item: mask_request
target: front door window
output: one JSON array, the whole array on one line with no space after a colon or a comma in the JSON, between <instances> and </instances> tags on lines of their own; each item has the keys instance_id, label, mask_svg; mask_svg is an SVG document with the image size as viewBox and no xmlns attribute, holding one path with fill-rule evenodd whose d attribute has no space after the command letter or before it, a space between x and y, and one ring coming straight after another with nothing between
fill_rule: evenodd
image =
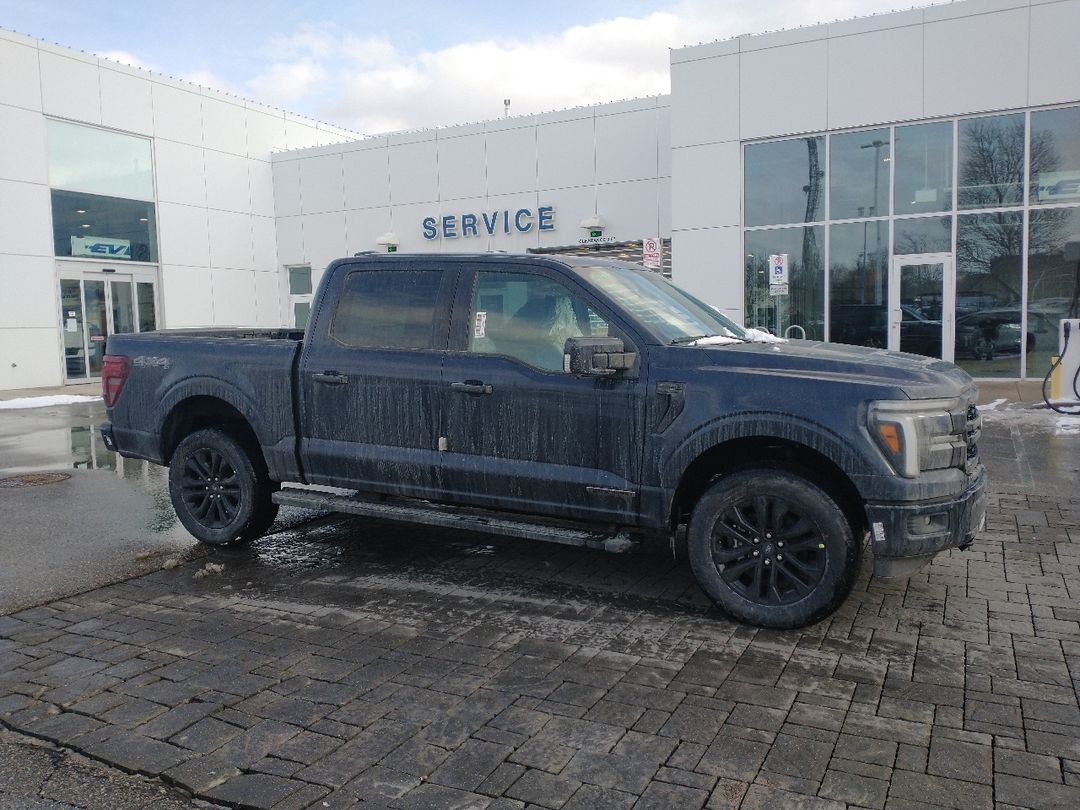
<instances>
[{"instance_id":1,"label":"front door window","mask_svg":"<svg viewBox=\"0 0 1080 810\"><path fill-rule=\"evenodd\" d=\"M904 255L895 259L890 288L890 310L889 349L951 360L953 353L953 337L955 282L951 256L945 254Z\"/></svg>"}]
</instances>

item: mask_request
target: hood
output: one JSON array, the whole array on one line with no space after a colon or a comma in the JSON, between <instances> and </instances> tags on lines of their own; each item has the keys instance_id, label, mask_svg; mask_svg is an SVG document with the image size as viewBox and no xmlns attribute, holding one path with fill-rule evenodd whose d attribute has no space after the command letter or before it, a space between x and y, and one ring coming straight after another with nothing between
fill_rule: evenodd
<instances>
[{"instance_id":1,"label":"hood","mask_svg":"<svg viewBox=\"0 0 1080 810\"><path fill-rule=\"evenodd\" d=\"M973 379L956 365L939 359L881 349L813 341L792 340L772 343L736 343L719 346L670 347L670 351L692 353L712 366L731 371L739 370L748 373L802 378L899 388L909 398L915 399L959 396L968 388L974 389Z\"/></svg>"}]
</instances>

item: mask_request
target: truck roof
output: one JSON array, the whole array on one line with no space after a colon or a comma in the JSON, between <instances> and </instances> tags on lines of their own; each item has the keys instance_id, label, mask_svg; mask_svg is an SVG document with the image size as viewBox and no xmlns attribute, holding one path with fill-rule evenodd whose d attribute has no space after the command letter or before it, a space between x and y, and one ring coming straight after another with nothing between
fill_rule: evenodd
<instances>
[{"instance_id":1,"label":"truck roof","mask_svg":"<svg viewBox=\"0 0 1080 810\"><path fill-rule=\"evenodd\" d=\"M640 271L646 270L641 265L607 257L556 253L513 253L493 252L471 253L398 253L388 254L372 252L364 252L335 261L340 263L362 261L392 262L424 260L435 261L495 263L504 263L510 260L516 263L531 262L539 264L555 262L568 267L587 266L607 266L624 269Z\"/></svg>"}]
</instances>

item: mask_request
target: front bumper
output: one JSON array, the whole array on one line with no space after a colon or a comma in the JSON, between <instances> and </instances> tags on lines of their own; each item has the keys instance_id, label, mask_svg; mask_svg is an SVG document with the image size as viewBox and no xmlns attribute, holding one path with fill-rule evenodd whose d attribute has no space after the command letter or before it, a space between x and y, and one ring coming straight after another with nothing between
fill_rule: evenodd
<instances>
[{"instance_id":1,"label":"front bumper","mask_svg":"<svg viewBox=\"0 0 1080 810\"><path fill-rule=\"evenodd\" d=\"M975 479L961 495L953 499L914 503L867 503L866 509L874 558L874 574L881 577L905 577L912 574L932 559L939 552L953 548L968 548L984 525L987 499L987 472L982 467Z\"/></svg>"}]
</instances>

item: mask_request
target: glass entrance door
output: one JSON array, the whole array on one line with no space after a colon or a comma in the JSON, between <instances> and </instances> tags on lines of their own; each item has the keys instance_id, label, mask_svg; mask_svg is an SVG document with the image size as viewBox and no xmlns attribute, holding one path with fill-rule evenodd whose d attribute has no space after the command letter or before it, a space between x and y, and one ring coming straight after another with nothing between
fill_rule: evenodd
<instances>
[{"instance_id":1,"label":"glass entrance door","mask_svg":"<svg viewBox=\"0 0 1080 810\"><path fill-rule=\"evenodd\" d=\"M154 330L157 322L156 282L152 276L110 273L97 270L78 270L61 267L60 290L60 321L63 338L65 378L68 383L100 378L107 337L111 334Z\"/></svg>"},{"instance_id":2,"label":"glass entrance door","mask_svg":"<svg viewBox=\"0 0 1080 810\"><path fill-rule=\"evenodd\" d=\"M889 349L949 360L953 359L955 279L951 254L920 254L895 257L890 278L889 301Z\"/></svg>"}]
</instances>

